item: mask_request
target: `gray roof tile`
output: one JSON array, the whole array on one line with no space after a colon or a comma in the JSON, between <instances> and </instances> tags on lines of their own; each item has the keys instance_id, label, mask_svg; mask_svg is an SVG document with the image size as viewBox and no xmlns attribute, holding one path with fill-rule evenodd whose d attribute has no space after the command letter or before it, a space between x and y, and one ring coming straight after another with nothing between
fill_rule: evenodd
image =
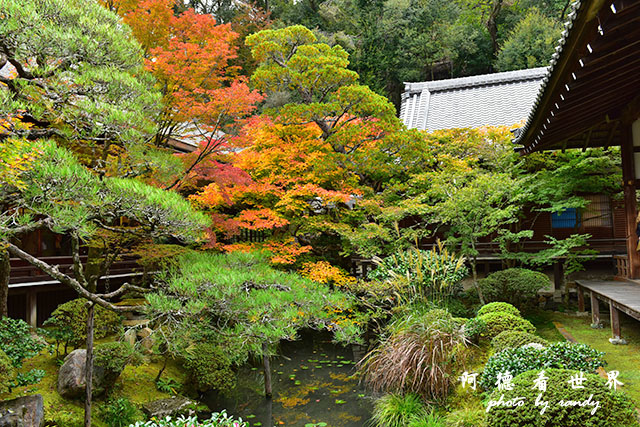
<instances>
[{"instance_id":1,"label":"gray roof tile","mask_svg":"<svg viewBox=\"0 0 640 427\"><path fill-rule=\"evenodd\" d=\"M429 82L406 83L401 105L400 117L407 127L428 130L455 128L476 127L487 125L512 125L526 118L530 111L540 87L542 79L547 74L547 67L530 69Z\"/></svg>"}]
</instances>

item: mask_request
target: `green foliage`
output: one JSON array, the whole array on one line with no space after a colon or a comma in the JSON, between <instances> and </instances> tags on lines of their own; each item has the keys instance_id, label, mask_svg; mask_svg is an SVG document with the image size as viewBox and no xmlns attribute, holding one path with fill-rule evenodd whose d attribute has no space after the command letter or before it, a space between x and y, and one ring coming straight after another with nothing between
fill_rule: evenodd
<instances>
[{"instance_id":1,"label":"green foliage","mask_svg":"<svg viewBox=\"0 0 640 427\"><path fill-rule=\"evenodd\" d=\"M16 370L13 364L11 359L7 356L5 352L0 349L0 394L10 391L12 387L11 386L16 375Z\"/></svg>"},{"instance_id":2,"label":"green foliage","mask_svg":"<svg viewBox=\"0 0 640 427\"><path fill-rule=\"evenodd\" d=\"M535 343L545 346L550 345L548 341L533 334L520 331L509 330L502 332L492 339L491 344L497 354L498 353L509 348L518 348L526 344Z\"/></svg>"},{"instance_id":3,"label":"green foliage","mask_svg":"<svg viewBox=\"0 0 640 427\"><path fill-rule=\"evenodd\" d=\"M531 322L519 316L503 312L493 312L477 317L486 324L486 329L483 336L489 339L493 338L504 331L513 330L533 333L535 332L535 328Z\"/></svg>"},{"instance_id":4,"label":"green foliage","mask_svg":"<svg viewBox=\"0 0 640 427\"><path fill-rule=\"evenodd\" d=\"M231 368L231 363L227 354L220 347L207 343L199 343L194 346L185 357L184 367L189 371L189 383L193 385L197 391L206 391L212 389L223 391L233 388L235 384L235 375Z\"/></svg>"},{"instance_id":5,"label":"green foliage","mask_svg":"<svg viewBox=\"0 0 640 427\"><path fill-rule=\"evenodd\" d=\"M487 277L479 281L483 294L488 301L506 301L518 307L521 307L532 302L540 289L548 289L552 283L546 274L521 268L510 268L508 269L499 271L492 273Z\"/></svg>"},{"instance_id":6,"label":"green foliage","mask_svg":"<svg viewBox=\"0 0 640 427\"><path fill-rule=\"evenodd\" d=\"M123 342L110 342L98 344L95 348L94 353L94 361L95 365L100 367L110 373L114 374L115 377L119 376L127 364L137 365L141 363L141 356L129 343Z\"/></svg>"},{"instance_id":7,"label":"green foliage","mask_svg":"<svg viewBox=\"0 0 640 427\"><path fill-rule=\"evenodd\" d=\"M446 415L446 427L487 427L485 410L480 409L460 409L454 410Z\"/></svg>"},{"instance_id":8,"label":"green foliage","mask_svg":"<svg viewBox=\"0 0 640 427\"><path fill-rule=\"evenodd\" d=\"M502 394L505 401L516 397L522 397L526 399L524 406L515 408L501 407L492 408L488 413L488 425L495 426L523 426L541 427L545 426L588 427L610 426L615 427L629 427L638 425L634 402L622 392L610 390L603 379L596 375L590 374L585 374L584 389L573 389L569 382L572 376L579 374L579 370L561 369L547 369L544 374L549 378L547 384L547 391L543 393L543 399L550 402L549 407L542 415L539 408L533 404L540 391L531 387L538 376L539 371L524 372L513 380L514 388L510 391L496 391L491 395L491 399L499 399ZM593 406L575 406L563 407L558 404L561 400L584 402L591 394L593 402L600 401L599 409L592 415Z\"/></svg>"},{"instance_id":9,"label":"green foliage","mask_svg":"<svg viewBox=\"0 0 640 427\"><path fill-rule=\"evenodd\" d=\"M274 269L269 262L269 254L261 252L236 252L227 254L195 253L187 254L181 258L179 267L171 271L160 285L157 293L147 295L148 307L153 316L171 316L179 312L180 322L168 322L164 333L168 336L167 345L173 348L172 353L179 355L193 343L204 341L214 342L224 348L232 362L239 363L246 360L251 354L261 356L263 343L271 345L279 343L281 339L293 340L301 328L327 329L334 333L335 340L348 343L360 340L361 326L365 321L361 314L355 312L356 299L345 293L331 289L328 285L312 281L296 274Z\"/></svg>"},{"instance_id":10,"label":"green foliage","mask_svg":"<svg viewBox=\"0 0 640 427\"><path fill-rule=\"evenodd\" d=\"M100 413L100 418L106 423L108 427L127 427L136 422L136 420L140 418L141 414L137 407L127 397L120 397L108 400L101 408Z\"/></svg>"},{"instance_id":11,"label":"green foliage","mask_svg":"<svg viewBox=\"0 0 640 427\"><path fill-rule=\"evenodd\" d=\"M408 287L405 291L409 300L418 299L425 301L432 301L436 303L446 301L457 289L456 287L469 272L464 264L465 259L456 255L440 245L429 251L415 249L389 256L383 259L373 258L378 267L369 273L368 278L374 280L397 281L404 280L408 281Z\"/></svg>"},{"instance_id":12,"label":"green foliage","mask_svg":"<svg viewBox=\"0 0 640 427\"><path fill-rule=\"evenodd\" d=\"M463 364L466 356L466 348L467 340L461 327L445 309L425 310L418 307L410 307L405 315L398 318L387 327L388 335L382 339L380 345L369 353L361 363L364 373L364 378L374 391L381 391L399 393L414 393L430 401L444 401L452 387L453 372Z\"/></svg>"},{"instance_id":13,"label":"green foliage","mask_svg":"<svg viewBox=\"0 0 640 427\"><path fill-rule=\"evenodd\" d=\"M410 393L405 395L399 394L387 394L376 400L374 404L374 408L372 416L373 423L379 427L407 427L412 423L427 417L428 413L426 408L420 397L415 394Z\"/></svg>"},{"instance_id":14,"label":"green foliage","mask_svg":"<svg viewBox=\"0 0 640 427\"><path fill-rule=\"evenodd\" d=\"M17 368L21 367L23 360L37 355L45 346L42 340L33 334L30 326L24 321L20 319L13 319L6 317L0 318L0 349L11 360L11 364Z\"/></svg>"},{"instance_id":15,"label":"green foliage","mask_svg":"<svg viewBox=\"0 0 640 427\"><path fill-rule=\"evenodd\" d=\"M445 427L445 419L438 415L434 411L430 411L424 418L414 419L409 422L408 427Z\"/></svg>"},{"instance_id":16,"label":"green foliage","mask_svg":"<svg viewBox=\"0 0 640 427\"><path fill-rule=\"evenodd\" d=\"M483 305L478 311L477 316L482 316L486 314L497 312L511 314L515 316L520 316L520 311L514 306L508 303L502 302L493 302Z\"/></svg>"},{"instance_id":17,"label":"green foliage","mask_svg":"<svg viewBox=\"0 0 640 427\"><path fill-rule=\"evenodd\" d=\"M111 140L119 144L132 141L140 141L144 135L154 131L153 117L157 110L160 94L153 89L153 82L142 68L142 53L139 46L132 38L128 27L122 24L118 16L94 2L78 0L38 0L20 1L10 0L0 3L0 43L9 61L15 64L23 64L24 69L18 70L17 77L10 79L11 91L6 84L0 91L10 94L11 101L0 103L0 116L13 115L19 110L28 111L32 123L46 127L64 138L83 140ZM17 126L8 130L16 135L26 135L30 132Z\"/></svg>"},{"instance_id":18,"label":"green foliage","mask_svg":"<svg viewBox=\"0 0 640 427\"><path fill-rule=\"evenodd\" d=\"M554 368L565 369L574 369L586 372L594 372L597 368L605 365L604 354L584 344L578 344L566 342L558 342L544 348L533 346L506 349L490 357L479 380L479 385L486 390L493 390L496 386L498 374L508 372L514 376L530 370Z\"/></svg>"},{"instance_id":19,"label":"green foliage","mask_svg":"<svg viewBox=\"0 0 640 427\"><path fill-rule=\"evenodd\" d=\"M471 318L466 321L464 325L464 333L467 338L471 340L476 340L486 332L487 326L484 320L478 317L474 317L476 318Z\"/></svg>"},{"instance_id":20,"label":"green foliage","mask_svg":"<svg viewBox=\"0 0 640 427\"><path fill-rule=\"evenodd\" d=\"M156 388L160 391L168 394L177 395L182 386L178 381L173 378L159 378L156 383Z\"/></svg>"},{"instance_id":21,"label":"green foliage","mask_svg":"<svg viewBox=\"0 0 640 427\"><path fill-rule=\"evenodd\" d=\"M15 384L16 387L36 384L40 382L44 377L46 373L44 370L38 369L32 369L24 373L19 373L16 375Z\"/></svg>"},{"instance_id":22,"label":"green foliage","mask_svg":"<svg viewBox=\"0 0 640 427\"><path fill-rule=\"evenodd\" d=\"M553 53L561 32L562 28L558 21L545 16L537 9L531 9L525 18L518 23L502 46L495 62L496 70L501 71L510 71L536 67L547 66Z\"/></svg>"},{"instance_id":23,"label":"green foliage","mask_svg":"<svg viewBox=\"0 0 640 427\"><path fill-rule=\"evenodd\" d=\"M242 419L236 419L226 414L227 412L223 411L219 413L213 413L210 419L204 420L200 420L196 417L186 417L182 416L173 419L167 416L164 420L139 421L129 427L190 427L196 425L200 427L246 427L250 426L247 422L243 422Z\"/></svg>"},{"instance_id":24,"label":"green foliage","mask_svg":"<svg viewBox=\"0 0 640 427\"><path fill-rule=\"evenodd\" d=\"M79 298L58 306L53 312L51 317L43 324L54 329L54 334L64 341L65 349L69 343L76 346L82 345L86 340L86 320L88 311L86 299ZM95 306L94 325L94 338L99 339L118 332L121 327L121 318L118 314L99 306Z\"/></svg>"}]
</instances>

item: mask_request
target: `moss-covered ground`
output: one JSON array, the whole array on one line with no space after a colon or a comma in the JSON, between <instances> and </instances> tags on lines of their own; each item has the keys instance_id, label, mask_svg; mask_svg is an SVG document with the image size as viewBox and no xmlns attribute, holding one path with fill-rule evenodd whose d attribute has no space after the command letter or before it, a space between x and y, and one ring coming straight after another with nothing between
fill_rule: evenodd
<instances>
[{"instance_id":1,"label":"moss-covered ground","mask_svg":"<svg viewBox=\"0 0 640 427\"><path fill-rule=\"evenodd\" d=\"M60 426L73 427L81 425L84 412L84 403L80 400L70 400L62 398L57 392L57 375L60 363L55 354L47 348L41 352L38 356L25 360L20 371L26 372L32 369L43 369L46 374L40 383L33 385L14 388L11 393L0 394L0 400L10 399L33 394L42 394L45 405L45 417L48 423L55 423ZM144 363L139 366L127 366L108 395L95 399L92 414L92 419L95 426L102 427L107 425L100 419L101 409L109 398L126 397L139 407L143 403L172 396L156 389L155 378L162 366L162 360L146 357ZM182 371L177 364L170 362L163 374L163 378L173 378L182 383L185 379ZM113 337L97 341L97 343L111 341Z\"/></svg>"},{"instance_id":2,"label":"moss-covered ground","mask_svg":"<svg viewBox=\"0 0 640 427\"><path fill-rule=\"evenodd\" d=\"M552 322L558 322L579 342L587 344L596 349L605 353L606 364L605 371L618 370L620 373L620 379L624 384L623 389L640 407L640 322L621 314L622 334L628 345L614 345L609 342L611 335L610 325L606 313L601 313L604 325L603 329L594 329L590 327L591 317L580 317L563 313L546 311L538 311L528 317L538 329L538 334L544 338L553 341L565 340L557 331Z\"/></svg>"}]
</instances>

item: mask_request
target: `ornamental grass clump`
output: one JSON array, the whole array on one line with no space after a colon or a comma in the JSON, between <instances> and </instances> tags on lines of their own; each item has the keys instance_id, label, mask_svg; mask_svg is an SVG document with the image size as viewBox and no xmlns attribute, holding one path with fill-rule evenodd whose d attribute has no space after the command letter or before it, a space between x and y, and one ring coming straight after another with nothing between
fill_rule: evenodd
<instances>
[{"instance_id":1,"label":"ornamental grass clump","mask_svg":"<svg viewBox=\"0 0 640 427\"><path fill-rule=\"evenodd\" d=\"M438 242L438 245L429 251L414 249L392 255L383 259L377 258L373 259L378 267L368 275L368 279L405 283L402 291L404 297L410 302L415 300L440 303L445 302L459 289L458 284L469 274L465 264L465 258L447 250L442 243Z\"/></svg>"},{"instance_id":2,"label":"ornamental grass clump","mask_svg":"<svg viewBox=\"0 0 640 427\"><path fill-rule=\"evenodd\" d=\"M388 335L383 339L379 346L368 354L361 363L364 374L364 379L374 391L380 391L402 393L414 393L429 401L444 401L452 387L453 372L465 361L467 340L462 329L446 310L438 309L424 312L416 311L391 323L388 328Z\"/></svg>"},{"instance_id":3,"label":"ornamental grass clump","mask_svg":"<svg viewBox=\"0 0 640 427\"><path fill-rule=\"evenodd\" d=\"M428 415L427 409L419 396L415 394L411 393L405 395L392 393L383 396L375 401L372 417L373 424L378 427L407 427L411 422L424 418Z\"/></svg>"}]
</instances>

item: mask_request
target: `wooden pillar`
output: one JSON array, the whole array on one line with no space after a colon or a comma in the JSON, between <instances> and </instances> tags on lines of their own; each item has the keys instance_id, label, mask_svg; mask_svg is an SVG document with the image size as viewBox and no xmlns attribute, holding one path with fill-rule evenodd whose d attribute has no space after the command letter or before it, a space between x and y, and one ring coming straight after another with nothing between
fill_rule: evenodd
<instances>
[{"instance_id":1,"label":"wooden pillar","mask_svg":"<svg viewBox=\"0 0 640 427\"><path fill-rule=\"evenodd\" d=\"M612 302L609 303L612 335L612 339L620 340L621 336L619 313L619 310L614 306Z\"/></svg>"},{"instance_id":2,"label":"wooden pillar","mask_svg":"<svg viewBox=\"0 0 640 427\"><path fill-rule=\"evenodd\" d=\"M33 327L37 327L37 294L35 289L28 289L26 296L26 312L27 322Z\"/></svg>"},{"instance_id":3,"label":"wooden pillar","mask_svg":"<svg viewBox=\"0 0 640 427\"><path fill-rule=\"evenodd\" d=\"M626 124L621 127L621 149L623 184L623 188L625 211L625 217L627 241L626 242L628 261L629 278L635 279L640 278L640 255L637 250L638 242L638 237L636 233L637 202L636 197L634 153L632 128L630 124Z\"/></svg>"},{"instance_id":4,"label":"wooden pillar","mask_svg":"<svg viewBox=\"0 0 640 427\"><path fill-rule=\"evenodd\" d=\"M600 320L599 302L594 293L592 291L590 294L591 305L592 317L592 322L591 327L594 328L601 328L602 326Z\"/></svg>"},{"instance_id":5,"label":"wooden pillar","mask_svg":"<svg viewBox=\"0 0 640 427\"><path fill-rule=\"evenodd\" d=\"M556 260L554 264L554 289L557 290L563 289L563 278L564 274L563 269L563 264L561 260Z\"/></svg>"},{"instance_id":6,"label":"wooden pillar","mask_svg":"<svg viewBox=\"0 0 640 427\"><path fill-rule=\"evenodd\" d=\"M577 284L578 296L578 311L580 312L584 312L585 310L584 292L584 288L582 286L578 285Z\"/></svg>"}]
</instances>

